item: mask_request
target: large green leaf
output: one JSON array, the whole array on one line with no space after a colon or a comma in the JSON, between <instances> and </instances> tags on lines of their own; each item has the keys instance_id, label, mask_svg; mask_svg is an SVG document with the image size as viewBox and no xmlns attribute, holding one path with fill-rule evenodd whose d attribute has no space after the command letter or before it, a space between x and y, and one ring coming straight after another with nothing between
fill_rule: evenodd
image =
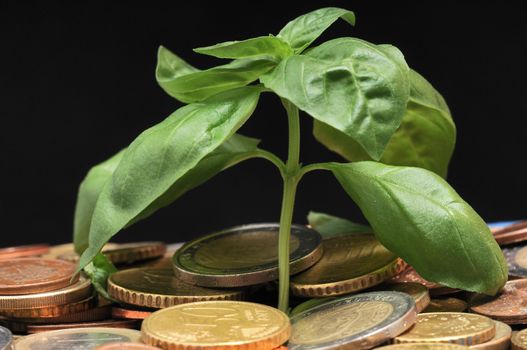
<instances>
[{"instance_id":1,"label":"large green leaf","mask_svg":"<svg viewBox=\"0 0 527 350\"><path fill-rule=\"evenodd\" d=\"M79 187L74 217L74 235L73 239L76 252L80 254L88 247L88 238L91 220L94 208L100 193L103 187L110 178L117 167L124 153L124 149L107 160L93 167L88 173L82 182Z\"/></svg>"},{"instance_id":2,"label":"large green leaf","mask_svg":"<svg viewBox=\"0 0 527 350\"><path fill-rule=\"evenodd\" d=\"M274 91L280 96L290 101L316 119L342 132L360 144L372 159L379 159L393 134L399 126L405 111L409 93L408 69L399 51L393 47L379 46L355 38L342 38L332 40L312 49L307 55L296 55L285 59L273 70L265 74L260 78L263 84Z\"/></svg>"},{"instance_id":3,"label":"large green leaf","mask_svg":"<svg viewBox=\"0 0 527 350\"><path fill-rule=\"evenodd\" d=\"M205 157L225 141L249 118L257 104L261 89L254 87L243 87L218 94L202 102L188 105L179 109L165 120L140 134L126 150L110 181L106 183L97 201L91 222L88 247L81 256L79 268L86 266L95 256L109 239L139 215L181 178L192 169Z\"/></svg>"},{"instance_id":4,"label":"large green leaf","mask_svg":"<svg viewBox=\"0 0 527 350\"><path fill-rule=\"evenodd\" d=\"M277 36L290 44L295 53L300 53L306 48L326 30L330 26L337 20L340 18L352 25L355 25L355 16L353 12L345 9L330 7L315 10L313 11L298 17L290 22L281 30Z\"/></svg>"},{"instance_id":5,"label":"large green leaf","mask_svg":"<svg viewBox=\"0 0 527 350\"><path fill-rule=\"evenodd\" d=\"M310 211L308 215L308 222L311 227L321 234L321 236L325 239L346 234L354 234L371 233L372 231L371 227L353 222L349 220L324 213Z\"/></svg>"},{"instance_id":6,"label":"large green leaf","mask_svg":"<svg viewBox=\"0 0 527 350\"><path fill-rule=\"evenodd\" d=\"M331 163L326 166L332 171L346 191L358 205L371 225L376 236L385 247L397 254L416 269L424 278L451 287L494 295L507 282L507 266L502 253L485 223L471 207L439 176L422 168L390 166L375 162L366 161L346 164Z\"/></svg>"},{"instance_id":7,"label":"large green leaf","mask_svg":"<svg viewBox=\"0 0 527 350\"><path fill-rule=\"evenodd\" d=\"M215 67L205 70L199 70L191 66L187 63L164 47L160 47L158 53L158 63L156 69L156 79L160 86L171 96L185 103L190 103L202 101L211 96L221 92L244 86L258 79L261 75L274 67L276 63L267 59L242 59L233 61L227 64Z\"/></svg>"},{"instance_id":8,"label":"large green leaf","mask_svg":"<svg viewBox=\"0 0 527 350\"><path fill-rule=\"evenodd\" d=\"M388 143L380 161L385 164L421 167L434 172L443 177L447 175L448 165L455 146L456 136L456 129L448 108L443 98L424 78L412 69L409 76L411 85L410 98L401 124ZM350 161L372 160L361 146L350 137L326 124L315 120L313 131L316 139L330 149Z\"/></svg>"},{"instance_id":9,"label":"large green leaf","mask_svg":"<svg viewBox=\"0 0 527 350\"><path fill-rule=\"evenodd\" d=\"M292 54L293 53L291 48L286 42L279 38L272 36L263 36L240 41L230 41L206 47L202 47L194 49L195 52L221 58L227 58L236 59L243 58L266 59L278 61Z\"/></svg>"}]
</instances>

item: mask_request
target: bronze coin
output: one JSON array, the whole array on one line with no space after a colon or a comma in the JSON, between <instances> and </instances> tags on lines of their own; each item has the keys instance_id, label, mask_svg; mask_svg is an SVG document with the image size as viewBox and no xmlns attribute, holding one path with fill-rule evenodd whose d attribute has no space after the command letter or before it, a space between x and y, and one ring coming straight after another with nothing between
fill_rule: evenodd
<instances>
[{"instance_id":1,"label":"bronze coin","mask_svg":"<svg viewBox=\"0 0 527 350\"><path fill-rule=\"evenodd\" d=\"M129 342L131 343L111 343L98 347L97 350L160 350L160 348L155 347L148 345L140 343L133 343Z\"/></svg>"},{"instance_id":2,"label":"bronze coin","mask_svg":"<svg viewBox=\"0 0 527 350\"><path fill-rule=\"evenodd\" d=\"M54 259L32 258L16 258L18 259L0 260L0 294L6 295L19 294L27 294L50 291L65 287L77 281L79 277L78 274L72 279L77 265L68 262Z\"/></svg>"},{"instance_id":3,"label":"bronze coin","mask_svg":"<svg viewBox=\"0 0 527 350\"><path fill-rule=\"evenodd\" d=\"M82 322L97 321L106 320L111 318L111 305L99 305L99 306L82 311L73 313L65 314L54 317L28 318L20 318L16 320L22 322L29 324L54 324L67 323Z\"/></svg>"},{"instance_id":4,"label":"bronze coin","mask_svg":"<svg viewBox=\"0 0 527 350\"><path fill-rule=\"evenodd\" d=\"M91 309L97 305L97 300L94 296L77 302L68 303L70 304L48 306L46 307L22 309L0 310L0 315L2 315L11 318L23 319L32 318L45 318L49 317L52 318L85 311Z\"/></svg>"},{"instance_id":5,"label":"bronze coin","mask_svg":"<svg viewBox=\"0 0 527 350\"><path fill-rule=\"evenodd\" d=\"M152 312L153 311L142 310L138 310L128 309L120 307L113 307L111 313L113 318L120 319L131 319L140 320L144 319L149 316Z\"/></svg>"},{"instance_id":6,"label":"bronze coin","mask_svg":"<svg viewBox=\"0 0 527 350\"><path fill-rule=\"evenodd\" d=\"M502 245L506 245L521 242L527 240L527 220L525 221L521 221L494 231L493 233L494 237L498 243L498 244Z\"/></svg>"},{"instance_id":7,"label":"bronze coin","mask_svg":"<svg viewBox=\"0 0 527 350\"><path fill-rule=\"evenodd\" d=\"M447 298L445 299L432 299L427 307L424 311L425 313L434 312L461 312L465 311L468 305L465 301L455 298Z\"/></svg>"},{"instance_id":8,"label":"bronze coin","mask_svg":"<svg viewBox=\"0 0 527 350\"><path fill-rule=\"evenodd\" d=\"M33 245L27 245L19 246L4 248L0 248L0 259L9 259L27 257L32 257L39 256L45 254L49 251L49 245L45 244L37 244Z\"/></svg>"},{"instance_id":9,"label":"bronze coin","mask_svg":"<svg viewBox=\"0 0 527 350\"><path fill-rule=\"evenodd\" d=\"M394 283L411 282L418 283L423 285L429 289L430 295L434 296L450 294L458 292L459 290L443 286L437 283L428 281L419 275L418 273L412 266L408 265L408 267L402 272L391 279L390 281Z\"/></svg>"},{"instance_id":10,"label":"bronze coin","mask_svg":"<svg viewBox=\"0 0 527 350\"><path fill-rule=\"evenodd\" d=\"M496 298L478 294L471 298L470 303L470 309L472 312L487 316L508 324L527 324L527 309L525 306L525 301L527 298L527 279L509 280Z\"/></svg>"},{"instance_id":11,"label":"bronze coin","mask_svg":"<svg viewBox=\"0 0 527 350\"><path fill-rule=\"evenodd\" d=\"M135 320L111 320L106 320L91 322L82 322L59 324L54 324L50 325L46 324L38 325L27 325L26 329L28 334L32 334L51 331L66 329L86 327L102 327L121 328L136 329L139 325L139 321Z\"/></svg>"},{"instance_id":12,"label":"bronze coin","mask_svg":"<svg viewBox=\"0 0 527 350\"><path fill-rule=\"evenodd\" d=\"M135 262L140 261L163 257L166 251L166 245L162 242L139 242L135 243L120 244L117 248L105 250L104 254L113 264L131 264Z\"/></svg>"}]
</instances>

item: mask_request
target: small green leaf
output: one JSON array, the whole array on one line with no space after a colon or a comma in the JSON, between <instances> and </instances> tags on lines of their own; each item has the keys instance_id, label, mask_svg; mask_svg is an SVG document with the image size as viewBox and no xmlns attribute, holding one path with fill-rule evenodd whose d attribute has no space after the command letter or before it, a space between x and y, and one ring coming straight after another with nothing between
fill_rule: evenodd
<instances>
[{"instance_id":1,"label":"small green leaf","mask_svg":"<svg viewBox=\"0 0 527 350\"><path fill-rule=\"evenodd\" d=\"M372 231L371 227L353 222L349 220L324 213L310 211L308 215L308 222L311 227L321 234L324 239L347 234L367 233L371 233Z\"/></svg>"},{"instance_id":2,"label":"small green leaf","mask_svg":"<svg viewBox=\"0 0 527 350\"><path fill-rule=\"evenodd\" d=\"M88 246L88 238L91 220L95 204L103 187L110 178L117 167L124 153L124 149L109 159L93 167L88 173L82 182L79 187L74 217L74 241L75 251L80 255Z\"/></svg>"},{"instance_id":3,"label":"small green leaf","mask_svg":"<svg viewBox=\"0 0 527 350\"><path fill-rule=\"evenodd\" d=\"M156 78L158 83L166 93L184 103L190 103L202 101L218 93L244 86L258 79L264 73L276 66L275 62L264 59L242 59L233 61L225 65L218 66L207 70L198 70L189 65L177 56L162 46L158 53L158 63L156 69Z\"/></svg>"},{"instance_id":4,"label":"small green leaf","mask_svg":"<svg viewBox=\"0 0 527 350\"><path fill-rule=\"evenodd\" d=\"M291 47L285 42L279 38L272 36L263 36L240 41L231 41L218 44L211 46L198 48L194 49L195 52L220 58L240 59L241 58L266 59L277 61L289 56L293 53Z\"/></svg>"},{"instance_id":5,"label":"small green leaf","mask_svg":"<svg viewBox=\"0 0 527 350\"><path fill-rule=\"evenodd\" d=\"M107 280L110 275L118 271L113 264L109 261L107 257L100 253L98 253L91 262L83 269L90 279L97 292L105 298L109 300L113 300L107 292Z\"/></svg>"},{"instance_id":6,"label":"small green leaf","mask_svg":"<svg viewBox=\"0 0 527 350\"><path fill-rule=\"evenodd\" d=\"M256 107L261 89L254 87L243 87L218 94L202 102L188 105L179 109L162 122L146 130L134 140L125 152L110 181L106 183L96 203L90 227L89 246L81 256L79 268L86 266L95 256L109 239L127 225L167 191L170 187L198 164L206 156L212 152L232 135L250 116Z\"/></svg>"},{"instance_id":7,"label":"small green leaf","mask_svg":"<svg viewBox=\"0 0 527 350\"><path fill-rule=\"evenodd\" d=\"M291 102L318 120L340 131L361 145L371 158L376 159L380 158L388 142L399 126L405 111L409 95L408 69L400 53L395 54L395 48L381 47L355 38L342 38L332 40L312 49L307 55L289 57L285 59L273 70L259 78L265 86Z\"/></svg>"},{"instance_id":8,"label":"small green leaf","mask_svg":"<svg viewBox=\"0 0 527 350\"><path fill-rule=\"evenodd\" d=\"M400 126L394 134L387 145L380 162L392 165L417 166L432 171L445 178L447 174L448 165L455 146L456 134L456 129L448 108L443 98L424 78L414 71L410 71L410 80L411 84L410 97L404 117ZM333 151L350 161L372 160L359 144L343 133L319 121L315 121L313 132L317 140Z\"/></svg>"},{"instance_id":9,"label":"small green leaf","mask_svg":"<svg viewBox=\"0 0 527 350\"><path fill-rule=\"evenodd\" d=\"M371 225L376 236L384 246L402 258L416 269L425 279L440 283L449 287L495 295L507 280L507 265L500 249L486 224L470 206L439 176L431 172L420 168L391 166L380 163L366 161L346 164L330 163L326 166L332 171L348 194L358 205Z\"/></svg>"},{"instance_id":10,"label":"small green leaf","mask_svg":"<svg viewBox=\"0 0 527 350\"><path fill-rule=\"evenodd\" d=\"M355 16L353 12L345 9L330 7L326 7L313 11L298 17L290 22L281 30L277 36L290 44L295 53L300 53L305 49L315 40L328 28L337 20L341 18L353 26L355 23Z\"/></svg>"}]
</instances>

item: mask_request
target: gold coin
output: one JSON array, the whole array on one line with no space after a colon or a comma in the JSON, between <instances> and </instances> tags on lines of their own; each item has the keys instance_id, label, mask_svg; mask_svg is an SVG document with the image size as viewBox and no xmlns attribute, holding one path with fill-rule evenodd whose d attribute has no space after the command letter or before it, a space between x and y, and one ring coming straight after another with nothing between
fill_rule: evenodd
<instances>
[{"instance_id":1,"label":"gold coin","mask_svg":"<svg viewBox=\"0 0 527 350\"><path fill-rule=\"evenodd\" d=\"M357 234L331 238L323 241L323 256L317 263L307 270L291 278L291 288L294 295L305 297L319 297L345 294L365 289L381 283L397 274L402 270L404 263L395 255L389 251L377 241L373 235L367 234Z\"/></svg>"},{"instance_id":2,"label":"gold coin","mask_svg":"<svg viewBox=\"0 0 527 350\"><path fill-rule=\"evenodd\" d=\"M468 350L468 347L457 344L443 343L407 343L405 344L394 344L376 348L376 349L391 350Z\"/></svg>"},{"instance_id":3,"label":"gold coin","mask_svg":"<svg viewBox=\"0 0 527 350\"><path fill-rule=\"evenodd\" d=\"M513 350L527 350L527 329L524 329L513 334L511 340L512 343L511 348Z\"/></svg>"},{"instance_id":4,"label":"gold coin","mask_svg":"<svg viewBox=\"0 0 527 350\"><path fill-rule=\"evenodd\" d=\"M156 308L162 308L180 304L199 301L216 300L238 300L242 298L243 290L224 290L207 288L190 285L181 281L175 277L171 268L166 269L150 268L137 268L133 269L125 270L112 274L108 280L108 293L114 298L125 303L138 306Z\"/></svg>"},{"instance_id":5,"label":"gold coin","mask_svg":"<svg viewBox=\"0 0 527 350\"><path fill-rule=\"evenodd\" d=\"M429 304L431 300L428 289L421 284L412 282L406 282L404 283L397 283L393 284L383 287L383 290L389 290L402 292L410 295L414 299L416 306L417 313L422 312Z\"/></svg>"},{"instance_id":6,"label":"gold coin","mask_svg":"<svg viewBox=\"0 0 527 350\"><path fill-rule=\"evenodd\" d=\"M0 314L7 317L20 319L21 318L43 318L50 317L52 318L70 314L82 312L92 308L97 304L97 299L93 296L86 299L79 301L61 305L52 305L44 307L32 308L0 310Z\"/></svg>"},{"instance_id":7,"label":"gold coin","mask_svg":"<svg viewBox=\"0 0 527 350\"><path fill-rule=\"evenodd\" d=\"M88 279L81 276L77 282L67 287L53 291L32 294L20 295L0 295L0 314L2 314L2 310L37 308L66 304L85 299L92 295L93 292L91 283Z\"/></svg>"},{"instance_id":8,"label":"gold coin","mask_svg":"<svg viewBox=\"0 0 527 350\"><path fill-rule=\"evenodd\" d=\"M292 334L287 347L293 350L308 349L369 349L385 342L405 331L414 324L416 317L415 303L411 297L404 293L389 291L382 291L359 294L343 298L339 298L311 308L294 315L291 319L292 327Z\"/></svg>"},{"instance_id":9,"label":"gold coin","mask_svg":"<svg viewBox=\"0 0 527 350\"><path fill-rule=\"evenodd\" d=\"M163 257L166 251L166 245L162 242L139 242L135 243L119 244L118 248L104 250L104 254L113 264L130 264L139 261Z\"/></svg>"},{"instance_id":10,"label":"gold coin","mask_svg":"<svg viewBox=\"0 0 527 350\"><path fill-rule=\"evenodd\" d=\"M441 313L423 313L418 315L416 324L407 332L393 339L395 343L413 343L432 342L455 343L463 345L471 345L480 344L490 340L494 337L496 332L495 323L489 318L484 316L466 313L452 313L445 312Z\"/></svg>"},{"instance_id":11,"label":"gold coin","mask_svg":"<svg viewBox=\"0 0 527 350\"><path fill-rule=\"evenodd\" d=\"M16 350L65 350L72 349L93 350L104 344L116 342L140 342L141 333L137 330L114 328L102 328L81 328L61 330L39 333L23 337L16 342Z\"/></svg>"},{"instance_id":12,"label":"gold coin","mask_svg":"<svg viewBox=\"0 0 527 350\"><path fill-rule=\"evenodd\" d=\"M494 320L496 328L496 333L494 337L487 342L476 345L471 346L470 349L485 350L505 350L509 349L510 342L512 334L512 330L510 326L502 322Z\"/></svg>"},{"instance_id":13,"label":"gold coin","mask_svg":"<svg viewBox=\"0 0 527 350\"><path fill-rule=\"evenodd\" d=\"M286 342L289 337L291 329L289 318L282 312L274 308L260 304L235 301L208 301L179 305L157 311L143 321L142 328L142 339L146 344L160 347L166 350L189 350L194 349L223 350L227 349L232 350L267 350L272 349Z\"/></svg>"},{"instance_id":14,"label":"gold coin","mask_svg":"<svg viewBox=\"0 0 527 350\"><path fill-rule=\"evenodd\" d=\"M450 297L445 299L432 299L428 307L423 311L427 313L436 312L462 312L466 310L468 306L467 302L457 298Z\"/></svg>"}]
</instances>

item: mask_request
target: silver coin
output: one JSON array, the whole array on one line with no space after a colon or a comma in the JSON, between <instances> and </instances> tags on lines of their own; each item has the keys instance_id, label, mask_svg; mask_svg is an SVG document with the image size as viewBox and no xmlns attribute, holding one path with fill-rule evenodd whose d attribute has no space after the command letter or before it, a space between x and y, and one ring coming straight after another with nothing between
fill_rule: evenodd
<instances>
[{"instance_id":1,"label":"silver coin","mask_svg":"<svg viewBox=\"0 0 527 350\"><path fill-rule=\"evenodd\" d=\"M518 246L514 247L508 248L503 248L502 251L506 259L508 266L510 276L525 278L527 277L527 246Z\"/></svg>"},{"instance_id":2,"label":"silver coin","mask_svg":"<svg viewBox=\"0 0 527 350\"><path fill-rule=\"evenodd\" d=\"M382 291L359 294L337 299L309 309L296 315L291 318L292 334L287 347L292 350L361 349L370 349L391 339L407 330L415 323L417 314L415 303L412 297L404 293L392 291Z\"/></svg>"},{"instance_id":3,"label":"silver coin","mask_svg":"<svg viewBox=\"0 0 527 350\"><path fill-rule=\"evenodd\" d=\"M141 335L139 331L130 329L108 328L100 327L102 328L83 328L59 330L40 333L27 336L16 342L16 350L92 350L104 344L116 342L139 342Z\"/></svg>"},{"instance_id":4,"label":"silver coin","mask_svg":"<svg viewBox=\"0 0 527 350\"><path fill-rule=\"evenodd\" d=\"M12 342L13 338L12 334L10 330L4 327L0 326L0 350L8 350L12 349Z\"/></svg>"}]
</instances>

